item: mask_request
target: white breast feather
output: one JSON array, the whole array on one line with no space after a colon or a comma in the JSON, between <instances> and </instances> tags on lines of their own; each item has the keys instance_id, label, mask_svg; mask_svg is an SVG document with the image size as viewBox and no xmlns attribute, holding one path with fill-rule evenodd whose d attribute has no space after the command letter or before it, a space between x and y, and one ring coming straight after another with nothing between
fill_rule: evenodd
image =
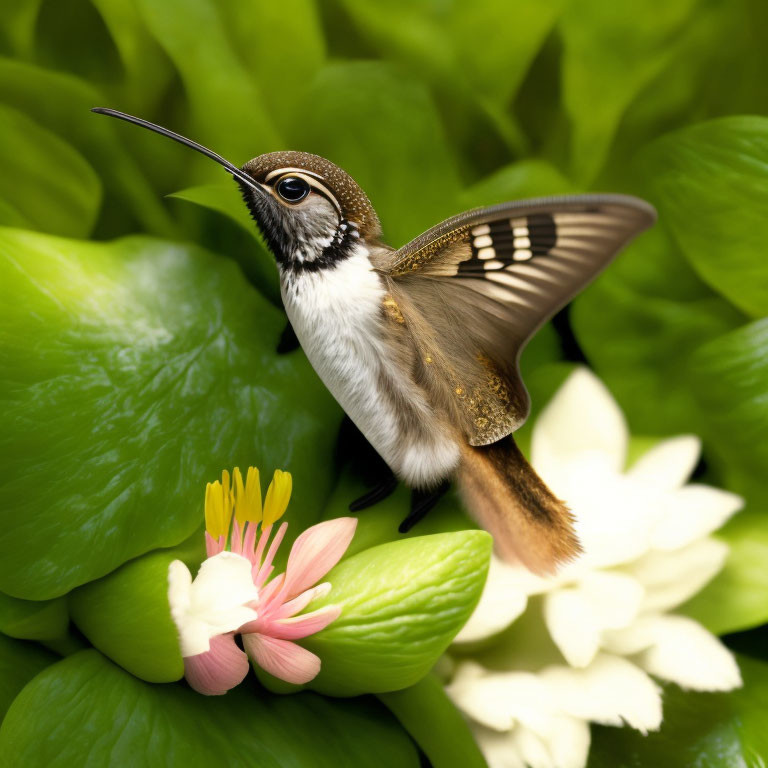
<instances>
[{"instance_id":1,"label":"white breast feather","mask_svg":"<svg viewBox=\"0 0 768 768\"><path fill-rule=\"evenodd\" d=\"M381 310L385 289L371 266L366 250L361 243L352 255L332 268L282 275L281 286L285 308L295 332L308 358L322 380L352 420L391 468L409 484L419 486L431 485L450 475L459 460L458 446L447 436L421 395L408 396L415 408L424 412L424 423L436 425L428 438L416 441L401 433L397 416L392 407L381 395L382 377L390 378L389 385L397 387L404 374L395 369L380 334Z\"/></svg>"}]
</instances>

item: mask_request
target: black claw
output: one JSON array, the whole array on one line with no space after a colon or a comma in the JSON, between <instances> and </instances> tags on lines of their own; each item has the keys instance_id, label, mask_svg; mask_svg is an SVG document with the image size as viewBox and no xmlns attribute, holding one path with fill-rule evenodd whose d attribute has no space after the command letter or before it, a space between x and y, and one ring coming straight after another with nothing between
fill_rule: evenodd
<instances>
[{"instance_id":1,"label":"black claw","mask_svg":"<svg viewBox=\"0 0 768 768\"><path fill-rule=\"evenodd\" d=\"M290 322L287 322L277 346L276 350L278 354L286 354L296 350L300 347L299 341Z\"/></svg>"},{"instance_id":2,"label":"black claw","mask_svg":"<svg viewBox=\"0 0 768 768\"><path fill-rule=\"evenodd\" d=\"M349 508L350 512L357 512L367 508L383 500L392 494L395 490L397 486L397 477L392 473L364 495L350 503Z\"/></svg>"},{"instance_id":3,"label":"black claw","mask_svg":"<svg viewBox=\"0 0 768 768\"><path fill-rule=\"evenodd\" d=\"M412 529L418 522L424 518L450 488L450 481L446 480L441 485L434 489L427 491L416 489L412 489L411 506L411 510L407 517L403 520L398 529L400 533L406 533Z\"/></svg>"}]
</instances>

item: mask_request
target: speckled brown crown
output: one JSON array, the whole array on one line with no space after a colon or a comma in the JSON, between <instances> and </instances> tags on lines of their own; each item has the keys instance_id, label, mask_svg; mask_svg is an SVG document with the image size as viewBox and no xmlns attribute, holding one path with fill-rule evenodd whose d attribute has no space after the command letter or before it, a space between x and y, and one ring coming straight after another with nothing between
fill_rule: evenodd
<instances>
[{"instance_id":1,"label":"speckled brown crown","mask_svg":"<svg viewBox=\"0 0 768 768\"><path fill-rule=\"evenodd\" d=\"M351 176L334 164L320 156L298 151L278 151L259 156L246 163L242 169L261 183L269 173L280 168L298 168L313 172L321 176L340 204L344 217L350 222L357 224L361 237L369 241L379 239L381 232L379 220L368 198Z\"/></svg>"}]
</instances>

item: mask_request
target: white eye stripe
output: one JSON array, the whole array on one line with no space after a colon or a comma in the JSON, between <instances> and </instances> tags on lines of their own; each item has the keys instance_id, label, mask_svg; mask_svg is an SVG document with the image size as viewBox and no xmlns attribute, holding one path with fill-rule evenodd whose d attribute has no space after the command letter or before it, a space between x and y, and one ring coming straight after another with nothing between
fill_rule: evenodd
<instances>
[{"instance_id":1,"label":"white eye stripe","mask_svg":"<svg viewBox=\"0 0 768 768\"><path fill-rule=\"evenodd\" d=\"M276 169L267 174L264 181L267 182L276 177L289 174L304 177L309 177L317 179L322 180L322 176L306 169L294 167L285 167ZM310 178L305 178L308 182Z\"/></svg>"}]
</instances>

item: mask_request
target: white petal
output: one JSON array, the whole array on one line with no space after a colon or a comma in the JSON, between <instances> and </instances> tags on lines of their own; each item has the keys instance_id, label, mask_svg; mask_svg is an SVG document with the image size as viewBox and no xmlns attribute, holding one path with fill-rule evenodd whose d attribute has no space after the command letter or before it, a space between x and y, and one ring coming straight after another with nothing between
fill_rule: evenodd
<instances>
[{"instance_id":1,"label":"white petal","mask_svg":"<svg viewBox=\"0 0 768 768\"><path fill-rule=\"evenodd\" d=\"M190 582L190 573L180 561L174 561L169 567L169 600L172 616L179 632L182 655L186 657L206 652L210 647L209 641L211 637L233 631L257 617L257 612L244 605L258 599L258 589L254 586L251 574L251 563L243 557L226 551L204 561L195 580Z\"/></svg>"},{"instance_id":2,"label":"white petal","mask_svg":"<svg viewBox=\"0 0 768 768\"><path fill-rule=\"evenodd\" d=\"M654 549L669 550L678 549L717 530L737 511L743 506L743 499L738 495L722 490L702 485L691 484L680 489L666 497L664 505L665 513L658 522L652 536L651 544Z\"/></svg>"},{"instance_id":3,"label":"white petal","mask_svg":"<svg viewBox=\"0 0 768 768\"><path fill-rule=\"evenodd\" d=\"M534 731L523 726L517 726L512 733L512 739L519 752L523 759L525 765L529 766L529 768L556 768L555 764L549 751L543 739Z\"/></svg>"},{"instance_id":4,"label":"white petal","mask_svg":"<svg viewBox=\"0 0 768 768\"><path fill-rule=\"evenodd\" d=\"M603 649L610 653L623 656L633 655L651 646L655 641L655 623L658 613L637 618L630 626L620 629L604 631L601 644Z\"/></svg>"},{"instance_id":5,"label":"white petal","mask_svg":"<svg viewBox=\"0 0 768 768\"><path fill-rule=\"evenodd\" d=\"M642 605L642 612L662 612L678 606L700 591L720 570L726 561L729 551L728 545L723 542L711 538L699 540L680 550L669 552L650 552L624 569L645 586L645 595Z\"/></svg>"},{"instance_id":6,"label":"white petal","mask_svg":"<svg viewBox=\"0 0 768 768\"><path fill-rule=\"evenodd\" d=\"M662 718L662 707L660 690L645 672L627 660L606 654L600 654L587 669L576 670L561 666L544 669L539 675L551 691L552 703L575 718L594 721L602 724L618 726L625 723L644 733L659 728Z\"/></svg>"},{"instance_id":7,"label":"white petal","mask_svg":"<svg viewBox=\"0 0 768 768\"><path fill-rule=\"evenodd\" d=\"M642 455L628 470L627 475L640 483L651 486L660 491L671 491L680 488L690 476L697 463L701 449L701 440L693 435L683 435L662 441Z\"/></svg>"},{"instance_id":8,"label":"white petal","mask_svg":"<svg viewBox=\"0 0 768 768\"><path fill-rule=\"evenodd\" d=\"M544 614L545 622L552 638L568 663L575 667L585 667L593 660L599 648L601 629L588 601L582 592L576 589L561 589L544 596Z\"/></svg>"},{"instance_id":9,"label":"white petal","mask_svg":"<svg viewBox=\"0 0 768 768\"><path fill-rule=\"evenodd\" d=\"M577 718L561 716L553 720L554 726L547 742L553 765L557 768L584 768L587 763L590 745L590 729L587 721Z\"/></svg>"},{"instance_id":10,"label":"white petal","mask_svg":"<svg viewBox=\"0 0 768 768\"><path fill-rule=\"evenodd\" d=\"M605 463L606 471L621 472L625 462L628 439L628 432L624 418L617 404L601 381L586 368L579 368L571 374L539 416L533 428L531 453L533 465L546 481L558 492L562 485L560 481L568 463L582 458L586 455L599 455Z\"/></svg>"},{"instance_id":11,"label":"white petal","mask_svg":"<svg viewBox=\"0 0 768 768\"><path fill-rule=\"evenodd\" d=\"M624 627L631 623L637 616L644 596L644 588L635 578L615 571L594 571L584 576L579 583L579 589L589 603L593 614L600 629L612 629Z\"/></svg>"},{"instance_id":12,"label":"white petal","mask_svg":"<svg viewBox=\"0 0 768 768\"><path fill-rule=\"evenodd\" d=\"M647 671L659 677L676 683L684 688L707 691L727 691L742 685L740 670L733 656L717 638L696 622L686 617L676 616L661 616L656 619L654 626L655 643L638 657L638 661Z\"/></svg>"},{"instance_id":13,"label":"white petal","mask_svg":"<svg viewBox=\"0 0 768 768\"><path fill-rule=\"evenodd\" d=\"M456 637L454 642L461 643L473 642L493 636L506 628L524 611L527 604L527 594L519 588L519 579L515 568L505 563L496 556L492 555L487 579L479 602L470 618Z\"/></svg>"},{"instance_id":14,"label":"white petal","mask_svg":"<svg viewBox=\"0 0 768 768\"><path fill-rule=\"evenodd\" d=\"M446 692L460 710L475 721L491 729L502 732L510 730L519 718L538 728L549 715L548 692L536 675L522 672L496 672L485 670L473 662L461 663L454 679L446 688Z\"/></svg>"},{"instance_id":15,"label":"white petal","mask_svg":"<svg viewBox=\"0 0 768 768\"><path fill-rule=\"evenodd\" d=\"M488 768L526 768L523 758L511 732L507 731L501 733L473 723L471 727L476 740L488 764Z\"/></svg>"}]
</instances>

